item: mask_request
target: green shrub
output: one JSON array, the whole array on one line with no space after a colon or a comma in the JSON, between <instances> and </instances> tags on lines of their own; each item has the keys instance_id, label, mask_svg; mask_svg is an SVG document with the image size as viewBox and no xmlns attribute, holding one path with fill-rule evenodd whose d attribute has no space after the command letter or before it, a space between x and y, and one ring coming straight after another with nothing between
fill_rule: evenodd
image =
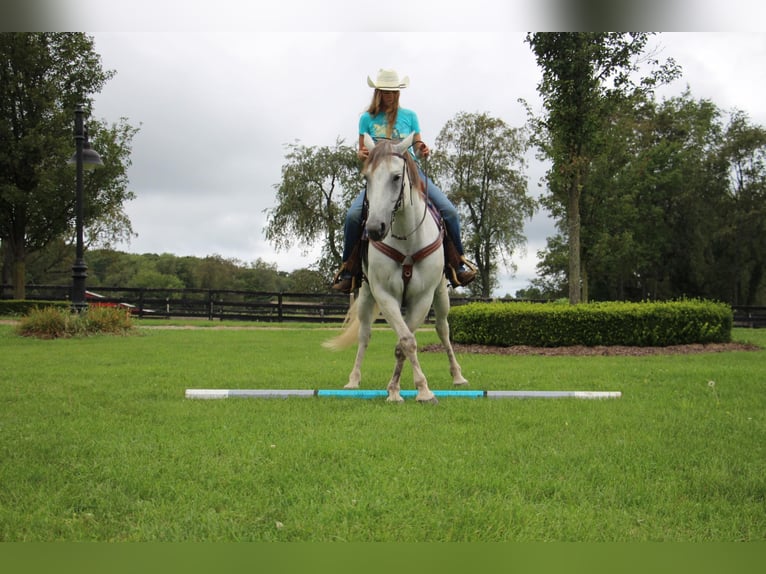
<instances>
[{"instance_id":1,"label":"green shrub","mask_svg":"<svg viewBox=\"0 0 766 574\"><path fill-rule=\"evenodd\" d=\"M116 307L100 307L90 306L84 316L87 333L124 334L133 329L132 317L129 310Z\"/></svg>"},{"instance_id":2,"label":"green shrub","mask_svg":"<svg viewBox=\"0 0 766 574\"><path fill-rule=\"evenodd\" d=\"M22 318L16 329L17 333L23 336L30 336L39 338L50 339L66 336L70 329L69 324L71 320L69 311L53 306L46 306L39 308L35 308Z\"/></svg>"},{"instance_id":3,"label":"green shrub","mask_svg":"<svg viewBox=\"0 0 766 574\"><path fill-rule=\"evenodd\" d=\"M90 335L95 334L126 334L133 328L132 319L129 312L123 309L110 307L91 307L80 314L74 313L68 309L63 309L58 306L47 306L33 309L28 315L23 317L16 328L16 332L22 336L50 339Z\"/></svg>"},{"instance_id":4,"label":"green shrub","mask_svg":"<svg viewBox=\"0 0 766 574\"><path fill-rule=\"evenodd\" d=\"M613 302L567 305L513 302L473 303L453 308L449 316L452 336L455 342L502 346L525 345L540 347L583 345L667 346L680 344L730 342L733 319L731 308L726 304L697 300L633 303Z\"/></svg>"}]
</instances>

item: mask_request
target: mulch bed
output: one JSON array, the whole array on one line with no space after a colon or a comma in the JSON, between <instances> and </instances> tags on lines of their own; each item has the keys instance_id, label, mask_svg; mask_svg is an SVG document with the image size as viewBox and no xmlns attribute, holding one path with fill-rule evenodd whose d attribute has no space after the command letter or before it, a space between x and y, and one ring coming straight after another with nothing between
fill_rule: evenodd
<instances>
[{"instance_id":1,"label":"mulch bed","mask_svg":"<svg viewBox=\"0 0 766 574\"><path fill-rule=\"evenodd\" d=\"M504 347L484 345L452 343L455 353L472 354L524 355L555 356L631 356L674 355L742 351L760 351L764 349L756 345L744 343L719 343L678 345L662 347L610 346L585 346L581 345L561 347L550 347L514 346ZM443 352L444 350L440 342L419 347L420 352ZM183 329L197 329L201 327L193 326L159 326L145 327L148 328ZM203 327L209 329L262 329L262 327L225 327ZM16 324L17 321L3 321L0 324Z\"/></svg>"},{"instance_id":2,"label":"mulch bed","mask_svg":"<svg viewBox=\"0 0 766 574\"><path fill-rule=\"evenodd\" d=\"M663 347L609 346L596 346L590 347L581 345L561 347L549 347L514 346L504 347L481 345L470 345L453 343L453 348L456 353L474 354L565 356L639 356L692 354L736 351L759 351L763 349L756 345L741 343L719 343L678 345ZM420 350L424 352L444 352L441 344L424 345Z\"/></svg>"}]
</instances>

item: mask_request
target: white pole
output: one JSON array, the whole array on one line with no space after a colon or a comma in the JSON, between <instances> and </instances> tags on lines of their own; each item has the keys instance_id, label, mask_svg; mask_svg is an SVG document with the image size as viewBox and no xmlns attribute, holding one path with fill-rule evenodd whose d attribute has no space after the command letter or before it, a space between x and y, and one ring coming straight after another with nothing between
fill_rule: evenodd
<instances>
[{"instance_id":1,"label":"white pole","mask_svg":"<svg viewBox=\"0 0 766 574\"><path fill-rule=\"evenodd\" d=\"M487 391L487 398L495 399L518 398L566 398L589 399L618 398L621 397L621 392L578 391Z\"/></svg>"},{"instance_id":2,"label":"white pole","mask_svg":"<svg viewBox=\"0 0 766 574\"><path fill-rule=\"evenodd\" d=\"M294 397L309 398L314 397L359 398L366 399L386 397L388 392L384 389L322 389L316 390L302 389L186 389L185 398L202 399L245 398L283 398ZM505 399L553 398L600 399L621 397L621 392L581 391L527 391L523 390L509 391L455 390L432 390L437 397L474 398ZM402 390L400 394L404 398L416 396L416 390Z\"/></svg>"}]
</instances>

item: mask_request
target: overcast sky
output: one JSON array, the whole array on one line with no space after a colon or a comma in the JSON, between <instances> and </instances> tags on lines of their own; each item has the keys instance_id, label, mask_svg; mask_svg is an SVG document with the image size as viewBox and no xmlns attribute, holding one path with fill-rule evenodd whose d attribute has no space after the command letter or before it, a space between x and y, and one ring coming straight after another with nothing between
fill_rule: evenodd
<instances>
[{"instance_id":1,"label":"overcast sky","mask_svg":"<svg viewBox=\"0 0 766 574\"><path fill-rule=\"evenodd\" d=\"M423 138L431 144L445 123L461 111L486 113L518 128L527 120L519 97L540 111L536 86L541 76L522 32L511 32L514 13L509 3L498 0L473 0L474 10L462 26L457 14L439 12L440 2L422 1L405 23L393 2L382 16L373 15L367 6L336 0L285 3L303 8L292 24L261 8L265 3L223 1L215 4L133 2L77 2L93 6L82 29L93 36L104 67L117 73L95 99L94 116L111 122L123 117L140 130L133 143L130 188L137 198L125 206L138 237L119 248L130 252L204 256L215 254L249 263L259 258L287 272L311 264L313 251L304 258L300 248L278 253L264 238L265 210L275 206L275 185L279 184L286 144L296 142L308 146L332 146L338 136L352 145L356 140L358 116L368 105L372 93L365 80L385 66L410 77L410 87L402 92L400 104L418 112ZM766 126L766 33L742 31L735 32L660 33L651 40L664 57L673 57L684 69L684 78L660 92L666 96L679 95L688 84L695 99L708 98L725 111L734 108L747 112L753 122ZM519 271L513 279L505 272L496 295L513 294L535 276L536 253L555 229L544 211L527 223L527 253L513 256ZM528 171L530 193L537 195L542 166L531 160ZM221 10L201 11L194 20L195 8L220 5ZM354 14L331 8L356 6ZM284 1L274 9L284 11Z\"/></svg>"}]
</instances>

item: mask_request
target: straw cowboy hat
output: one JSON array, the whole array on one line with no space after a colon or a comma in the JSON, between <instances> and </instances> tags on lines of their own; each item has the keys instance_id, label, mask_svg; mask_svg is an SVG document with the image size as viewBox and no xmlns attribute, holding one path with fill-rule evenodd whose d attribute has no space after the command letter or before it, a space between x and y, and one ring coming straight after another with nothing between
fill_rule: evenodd
<instances>
[{"instance_id":1,"label":"straw cowboy hat","mask_svg":"<svg viewBox=\"0 0 766 574\"><path fill-rule=\"evenodd\" d=\"M374 82L368 75L367 82L370 87L385 91L398 91L401 89L406 88L409 84L409 77L406 76L400 80L397 72L392 69L379 69L376 80Z\"/></svg>"}]
</instances>

